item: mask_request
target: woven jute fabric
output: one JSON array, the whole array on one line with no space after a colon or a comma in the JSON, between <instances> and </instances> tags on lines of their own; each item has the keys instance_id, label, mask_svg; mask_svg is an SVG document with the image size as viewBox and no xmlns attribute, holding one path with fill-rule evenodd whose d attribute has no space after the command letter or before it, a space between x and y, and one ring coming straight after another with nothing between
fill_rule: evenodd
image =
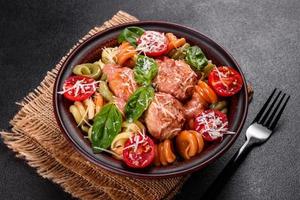
<instances>
[{"instance_id":1,"label":"woven jute fabric","mask_svg":"<svg viewBox=\"0 0 300 200\"><path fill-rule=\"evenodd\" d=\"M94 28L86 35L71 49L67 55L63 57L53 70L49 71L44 79L36 89L25 97L22 102L18 103L20 106L20 110L10 122L12 126L11 132L1 132L3 142L12 150L16 152L16 156L25 159L30 166L34 167L41 176L49 179L58 184L67 192L73 196L80 199L159 199L171 199L179 191L187 176L163 179L153 179L149 180L133 178L122 176L112 173L97 166L88 161L74 149L70 143L65 139L59 128L55 119L52 102L53 87L58 71L69 54L81 43L98 32L117 25L128 22L138 21L138 19L120 10L113 18L106 22L101 26Z\"/></svg>"}]
</instances>

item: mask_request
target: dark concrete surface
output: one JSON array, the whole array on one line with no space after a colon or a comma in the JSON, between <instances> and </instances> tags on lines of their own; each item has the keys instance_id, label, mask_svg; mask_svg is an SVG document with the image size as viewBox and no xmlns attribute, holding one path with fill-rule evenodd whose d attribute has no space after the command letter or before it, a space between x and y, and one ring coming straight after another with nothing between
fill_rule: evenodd
<instances>
[{"instance_id":1,"label":"dark concrete surface","mask_svg":"<svg viewBox=\"0 0 300 200\"><path fill-rule=\"evenodd\" d=\"M275 86L292 95L291 100L282 118L275 134L267 143L253 150L234 176L222 190L219 199L239 200L278 199L283 200L300 199L300 162L299 158L300 150L300 106L299 102L300 76L300 0L246 0L230 0L226 1L210 0L201 1L190 0L112 1L60 1L56 0L42 1L37 0L25 1L18 1L0 0L0 129L10 130L8 122L18 110L18 106L14 102L21 100L27 93L36 87L45 75L47 70L51 69L76 41L86 33L92 27L108 19L120 9L124 10L136 16L142 20L161 20L179 23L201 31L228 49L240 64L249 82L253 84L255 92L254 99L250 107L247 121L245 127L250 123L258 109ZM60 187L38 176L34 169L28 167L24 161L19 159L0 142L0 200L23 200L72 199ZM201 171L194 173L184 186L177 199L198 199L242 143L244 139L243 132L231 149L220 159Z\"/></svg>"}]
</instances>

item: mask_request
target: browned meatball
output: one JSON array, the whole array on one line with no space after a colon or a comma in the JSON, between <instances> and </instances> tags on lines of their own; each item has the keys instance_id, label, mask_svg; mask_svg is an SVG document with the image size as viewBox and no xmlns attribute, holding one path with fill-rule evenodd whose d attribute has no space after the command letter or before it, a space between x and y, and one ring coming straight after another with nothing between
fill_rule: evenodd
<instances>
[{"instance_id":1,"label":"browned meatball","mask_svg":"<svg viewBox=\"0 0 300 200\"><path fill-rule=\"evenodd\" d=\"M167 93L172 95L178 99L183 100L191 96L192 94L193 88L194 86L197 82L197 77L196 73L192 70L188 64L187 64L182 60L175 60L164 57L163 60L157 60L158 66L158 73L154 81L154 85L155 84L158 91Z\"/></svg>"},{"instance_id":2,"label":"browned meatball","mask_svg":"<svg viewBox=\"0 0 300 200\"><path fill-rule=\"evenodd\" d=\"M162 140L172 138L178 134L181 130L185 121L182 104L175 98L169 94L159 92L155 94L154 100L153 100L145 114L145 122L149 132L153 137Z\"/></svg>"},{"instance_id":3,"label":"browned meatball","mask_svg":"<svg viewBox=\"0 0 300 200\"><path fill-rule=\"evenodd\" d=\"M192 97L184 106L184 114L187 119L195 118L198 115L205 109L205 106L201 100L199 94L196 92L194 92Z\"/></svg>"}]
</instances>

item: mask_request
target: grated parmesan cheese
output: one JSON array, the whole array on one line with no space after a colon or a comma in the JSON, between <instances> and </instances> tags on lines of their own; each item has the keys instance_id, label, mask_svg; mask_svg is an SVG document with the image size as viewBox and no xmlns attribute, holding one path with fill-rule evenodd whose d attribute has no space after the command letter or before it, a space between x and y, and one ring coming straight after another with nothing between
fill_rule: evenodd
<instances>
[{"instance_id":1,"label":"grated parmesan cheese","mask_svg":"<svg viewBox=\"0 0 300 200\"><path fill-rule=\"evenodd\" d=\"M235 132L229 131L228 130L227 125L228 127L228 122L223 123L220 119L219 117L216 117L214 112L210 112L208 113L202 113L200 117L196 119L199 124L200 125L204 125L204 130L202 130L203 134L205 132L209 134L211 138L215 139L221 137L223 137L224 134L235 134Z\"/></svg>"},{"instance_id":2,"label":"grated parmesan cheese","mask_svg":"<svg viewBox=\"0 0 300 200\"><path fill-rule=\"evenodd\" d=\"M221 83L228 89L229 87L223 80L223 78L226 78L226 75L219 71L217 67L215 65L215 68L217 72ZM216 83L218 83L217 81Z\"/></svg>"},{"instance_id":3,"label":"grated parmesan cheese","mask_svg":"<svg viewBox=\"0 0 300 200\"><path fill-rule=\"evenodd\" d=\"M75 90L74 95L75 97L78 96L79 92L84 93L93 93L96 89L96 84L100 82L101 81L94 81L91 83L83 83L82 84L83 80L77 80L75 84L71 87L67 89L66 89L64 84L63 89L63 90L56 93L61 94L67 93L70 94L72 93L72 90ZM90 89L90 87L93 87L93 90L91 91L85 91Z\"/></svg>"},{"instance_id":4,"label":"grated parmesan cheese","mask_svg":"<svg viewBox=\"0 0 300 200\"><path fill-rule=\"evenodd\" d=\"M144 53L151 52L155 52L160 50L166 48L167 44L167 40L166 36L162 33L155 31L146 31L140 38L140 42L137 47L136 50Z\"/></svg>"}]
</instances>

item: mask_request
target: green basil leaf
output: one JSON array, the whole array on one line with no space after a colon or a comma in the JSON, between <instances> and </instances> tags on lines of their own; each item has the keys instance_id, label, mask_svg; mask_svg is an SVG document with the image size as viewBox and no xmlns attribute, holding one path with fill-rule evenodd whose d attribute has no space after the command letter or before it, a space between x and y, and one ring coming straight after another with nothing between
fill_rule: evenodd
<instances>
[{"instance_id":1,"label":"green basil leaf","mask_svg":"<svg viewBox=\"0 0 300 200\"><path fill-rule=\"evenodd\" d=\"M122 118L122 114L114 104L110 103L110 104L105 105L101 110L95 117L94 119L94 123L92 129L91 137L92 147L95 152L101 152L101 149L107 149L111 144L116 135L121 131Z\"/></svg>"},{"instance_id":2,"label":"green basil leaf","mask_svg":"<svg viewBox=\"0 0 300 200\"><path fill-rule=\"evenodd\" d=\"M186 56L185 59L188 64L192 66L195 70L200 71L201 71L203 67L205 67L208 63L208 61L201 49L197 46L191 46L193 47L189 47L186 52Z\"/></svg>"},{"instance_id":3,"label":"green basil leaf","mask_svg":"<svg viewBox=\"0 0 300 200\"><path fill-rule=\"evenodd\" d=\"M154 59L147 57L148 56L139 55L137 59L136 64L134 70L134 77L136 82L141 85L147 85L151 84L152 79L155 77L158 71L157 63L156 63Z\"/></svg>"},{"instance_id":4,"label":"green basil leaf","mask_svg":"<svg viewBox=\"0 0 300 200\"><path fill-rule=\"evenodd\" d=\"M125 113L126 119L130 122L132 122L138 120L146 109L147 109L151 102L154 97L154 89L150 86L144 86L139 88L131 95L125 107Z\"/></svg>"},{"instance_id":5,"label":"green basil leaf","mask_svg":"<svg viewBox=\"0 0 300 200\"><path fill-rule=\"evenodd\" d=\"M118 42L121 43L124 41L128 41L131 44L135 46L137 45L137 38L138 38L146 31L143 29L138 27L132 26L133 27L128 27L123 30L118 37Z\"/></svg>"}]
</instances>

